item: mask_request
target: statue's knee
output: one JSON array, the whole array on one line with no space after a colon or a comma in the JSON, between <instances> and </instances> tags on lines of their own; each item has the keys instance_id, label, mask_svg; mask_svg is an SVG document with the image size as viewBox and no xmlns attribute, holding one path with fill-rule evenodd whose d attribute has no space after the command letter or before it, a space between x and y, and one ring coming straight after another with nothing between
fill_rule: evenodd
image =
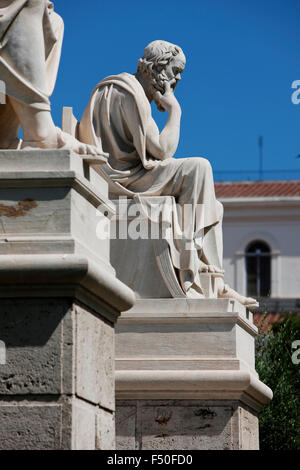
<instances>
[{"instance_id":1,"label":"statue's knee","mask_svg":"<svg viewBox=\"0 0 300 470\"><path fill-rule=\"evenodd\" d=\"M26 6L30 8L38 8L43 9L47 6L48 2L47 0L28 0Z\"/></svg>"},{"instance_id":2,"label":"statue's knee","mask_svg":"<svg viewBox=\"0 0 300 470\"><path fill-rule=\"evenodd\" d=\"M212 172L212 168L210 163L209 160L208 160L204 158L200 158L202 167L211 172Z\"/></svg>"},{"instance_id":3,"label":"statue's knee","mask_svg":"<svg viewBox=\"0 0 300 470\"><path fill-rule=\"evenodd\" d=\"M204 158L200 157L188 157L183 161L184 166L189 167L198 168L203 167L201 168L207 167L211 167L209 161Z\"/></svg>"},{"instance_id":4,"label":"statue's knee","mask_svg":"<svg viewBox=\"0 0 300 470\"><path fill-rule=\"evenodd\" d=\"M194 167L194 171L199 171L202 175L204 172L207 176L208 175L212 176L212 168L210 163L207 159L200 157L197 157L193 158L194 162L193 161Z\"/></svg>"}]
</instances>

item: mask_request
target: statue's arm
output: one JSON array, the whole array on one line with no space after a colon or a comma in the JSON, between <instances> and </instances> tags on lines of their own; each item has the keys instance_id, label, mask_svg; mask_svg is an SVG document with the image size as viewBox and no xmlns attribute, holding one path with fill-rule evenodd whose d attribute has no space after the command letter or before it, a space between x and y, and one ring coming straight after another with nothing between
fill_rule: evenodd
<instances>
[{"instance_id":1,"label":"statue's arm","mask_svg":"<svg viewBox=\"0 0 300 470\"><path fill-rule=\"evenodd\" d=\"M158 91L155 96L155 101L158 106L169 112L168 120L162 132L160 134L156 124L152 118L149 121L147 129L146 142L147 152L152 156L160 160L168 159L173 157L178 147L180 132L181 108L172 91L167 85L165 94L161 95Z\"/></svg>"}]
</instances>

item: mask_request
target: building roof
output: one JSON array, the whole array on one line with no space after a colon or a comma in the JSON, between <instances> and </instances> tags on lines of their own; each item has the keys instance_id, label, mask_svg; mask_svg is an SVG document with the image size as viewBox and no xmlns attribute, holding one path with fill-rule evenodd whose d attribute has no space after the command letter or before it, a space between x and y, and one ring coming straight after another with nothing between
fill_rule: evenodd
<instances>
[{"instance_id":1,"label":"building roof","mask_svg":"<svg viewBox=\"0 0 300 470\"><path fill-rule=\"evenodd\" d=\"M220 198L257 197L283 197L300 196L300 181L257 181L255 182L235 182L215 183L216 198Z\"/></svg>"},{"instance_id":2,"label":"building roof","mask_svg":"<svg viewBox=\"0 0 300 470\"><path fill-rule=\"evenodd\" d=\"M293 313L279 313L265 313L267 314L260 313L256 313L258 312L253 313L253 321L255 325L258 329L259 333L263 333L267 334L272 328L275 323L277 323L281 322L286 318L289 316L295 316L299 317L300 315L300 311Z\"/></svg>"}]
</instances>

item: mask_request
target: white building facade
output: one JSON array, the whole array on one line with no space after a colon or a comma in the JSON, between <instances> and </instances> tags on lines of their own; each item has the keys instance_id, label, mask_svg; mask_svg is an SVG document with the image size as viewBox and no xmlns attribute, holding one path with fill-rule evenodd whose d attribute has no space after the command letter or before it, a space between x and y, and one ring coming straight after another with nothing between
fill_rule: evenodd
<instances>
[{"instance_id":1,"label":"white building facade","mask_svg":"<svg viewBox=\"0 0 300 470\"><path fill-rule=\"evenodd\" d=\"M224 219L223 224L225 281L240 293L265 299L268 303L276 299L282 307L295 309L299 305L300 293L300 181L278 181L268 182L215 183L217 198L224 204Z\"/></svg>"}]
</instances>

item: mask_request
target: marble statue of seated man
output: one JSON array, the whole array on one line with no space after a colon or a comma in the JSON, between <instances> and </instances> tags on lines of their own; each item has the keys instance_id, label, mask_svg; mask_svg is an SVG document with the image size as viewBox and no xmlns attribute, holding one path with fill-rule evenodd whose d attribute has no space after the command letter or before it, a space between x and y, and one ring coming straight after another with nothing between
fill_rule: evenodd
<instances>
[{"instance_id":1,"label":"marble statue of seated man","mask_svg":"<svg viewBox=\"0 0 300 470\"><path fill-rule=\"evenodd\" d=\"M224 272L222 268L222 227L223 205L216 200L212 170L209 161L203 158L173 158L179 142L181 109L174 92L186 65L186 58L181 48L166 41L157 40L151 43L145 48L143 56L139 61L136 75L123 73L105 78L94 89L79 126L79 137L81 141L91 145L102 147L109 155L108 162L101 167L119 187L124 195L159 196L174 196L177 204L184 209L185 204L191 207L189 223L191 230L190 238L177 243L177 252L171 254L173 264L177 271L182 288L188 297L199 297L202 292L199 273L206 272L221 276ZM256 300L242 296L222 282L218 292L219 298L234 298L246 306L251 307L257 306ZM167 123L161 133L152 117L150 103L154 100L159 110L169 112ZM184 249L187 241L193 245L193 249ZM176 225L182 222L177 216Z\"/></svg>"},{"instance_id":2,"label":"marble statue of seated man","mask_svg":"<svg viewBox=\"0 0 300 470\"><path fill-rule=\"evenodd\" d=\"M80 142L72 136L63 132L56 127L52 119L49 99L54 89L60 58L64 27L62 18L54 12L53 3L47 0L0 0L0 70L1 92L5 91L5 103L0 104L0 149L39 148L68 148L79 154L102 155L102 150ZM23 142L18 139L20 127L23 131Z\"/></svg>"}]
</instances>

